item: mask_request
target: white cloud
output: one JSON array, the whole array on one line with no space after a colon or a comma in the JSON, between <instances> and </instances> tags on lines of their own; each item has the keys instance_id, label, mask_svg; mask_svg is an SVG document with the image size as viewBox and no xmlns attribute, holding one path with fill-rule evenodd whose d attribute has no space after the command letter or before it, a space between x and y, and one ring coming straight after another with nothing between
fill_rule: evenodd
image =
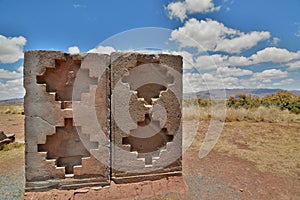
<instances>
[{"instance_id":1,"label":"white cloud","mask_svg":"<svg viewBox=\"0 0 300 200\"><path fill-rule=\"evenodd\" d=\"M213 0L185 0L186 5L187 9L187 12L192 14L193 13L204 13L208 12L219 11L220 7L219 6L217 7L214 6Z\"/></svg>"},{"instance_id":2,"label":"white cloud","mask_svg":"<svg viewBox=\"0 0 300 200\"><path fill-rule=\"evenodd\" d=\"M204 49L205 50L212 50L215 48L217 40L219 40L219 39L221 35L225 35L227 33L233 34L236 32L232 29L230 29L226 27L222 24L216 21L210 19L198 21L197 19L193 18L187 21L184 25L184 26L172 31L171 36L171 40L175 40L175 41L179 42L180 46L183 47L194 47L198 48L199 51L202 51L199 46L200 44ZM189 40L186 38L190 38L194 40Z\"/></svg>"},{"instance_id":3,"label":"white cloud","mask_svg":"<svg viewBox=\"0 0 300 200\"><path fill-rule=\"evenodd\" d=\"M22 36L16 37L6 37L2 35L0 35L0 62L3 63L7 64L8 63L13 63L17 61L22 58L23 58L23 48L26 43L26 39Z\"/></svg>"},{"instance_id":4,"label":"white cloud","mask_svg":"<svg viewBox=\"0 0 300 200\"><path fill-rule=\"evenodd\" d=\"M73 6L75 9L78 8L85 8L86 6L87 5L79 4L73 4Z\"/></svg>"},{"instance_id":5,"label":"white cloud","mask_svg":"<svg viewBox=\"0 0 300 200\"><path fill-rule=\"evenodd\" d=\"M204 13L218 11L220 10L220 6L216 7L214 5L213 0L186 0L182 2L173 2L169 4L168 3L167 10L169 11L169 15L170 19L177 18L178 18L182 21L187 18L187 14L200 13Z\"/></svg>"},{"instance_id":6,"label":"white cloud","mask_svg":"<svg viewBox=\"0 0 300 200\"><path fill-rule=\"evenodd\" d=\"M232 88L246 88L252 85L260 88L274 86L278 86L291 84L294 80L290 78L282 80L281 79L288 77L288 72L275 69L265 70L261 72L254 73L251 71L237 68L221 67L216 70L222 75L218 75L218 73L214 72L200 74L196 73L184 73L183 76L184 93L197 92L203 90L215 89ZM241 78L247 75L252 75L251 78Z\"/></svg>"},{"instance_id":7,"label":"white cloud","mask_svg":"<svg viewBox=\"0 0 300 200\"><path fill-rule=\"evenodd\" d=\"M197 92L201 90L204 90L203 82L201 80L201 76L200 74L192 73L184 73L183 76L183 93L188 93Z\"/></svg>"},{"instance_id":8,"label":"white cloud","mask_svg":"<svg viewBox=\"0 0 300 200\"><path fill-rule=\"evenodd\" d=\"M275 36L272 40L271 44L276 46L279 42L280 40L280 39L276 37Z\"/></svg>"},{"instance_id":9,"label":"white cloud","mask_svg":"<svg viewBox=\"0 0 300 200\"><path fill-rule=\"evenodd\" d=\"M294 23L298 26L298 30L295 34L295 36L300 37L300 23L298 22Z\"/></svg>"},{"instance_id":10,"label":"white cloud","mask_svg":"<svg viewBox=\"0 0 300 200\"><path fill-rule=\"evenodd\" d=\"M288 76L288 72L287 71L283 71L276 69L271 69L269 70L265 70L261 72L254 73L251 79L253 81L262 81L270 79L270 80L274 79L278 79L287 77ZM267 82L269 82L268 80Z\"/></svg>"},{"instance_id":11,"label":"white cloud","mask_svg":"<svg viewBox=\"0 0 300 200\"><path fill-rule=\"evenodd\" d=\"M271 37L269 32L260 32L254 31L246 34L244 33L238 33L238 36L231 39L221 39L217 44L215 51L220 51L232 53L239 53L243 50L249 49L254 46L256 46L258 42L265 40Z\"/></svg>"},{"instance_id":12,"label":"white cloud","mask_svg":"<svg viewBox=\"0 0 300 200\"><path fill-rule=\"evenodd\" d=\"M150 52L153 53L164 53L168 54L181 55L183 58L183 68L186 69L191 69L194 67L197 69L202 70L206 70L215 69L219 67L225 67L232 66L230 67L241 66L246 66L252 64L252 62L247 58L243 56L229 56L218 54L206 55L202 55L197 57L195 56L191 53L187 51L165 51L167 50L160 52Z\"/></svg>"},{"instance_id":13,"label":"white cloud","mask_svg":"<svg viewBox=\"0 0 300 200\"><path fill-rule=\"evenodd\" d=\"M20 79L16 79L10 80L5 83L0 81L0 100L10 99L15 98L20 98L24 96L25 92L24 88L23 87L23 78L18 78Z\"/></svg>"},{"instance_id":14,"label":"white cloud","mask_svg":"<svg viewBox=\"0 0 300 200\"><path fill-rule=\"evenodd\" d=\"M195 60L194 62L193 54L190 53L186 51L181 51L177 53L183 57L183 69L192 69L195 65Z\"/></svg>"},{"instance_id":15,"label":"white cloud","mask_svg":"<svg viewBox=\"0 0 300 200\"><path fill-rule=\"evenodd\" d=\"M209 73L200 74L196 73L184 73L183 76L183 87L184 91L182 92L186 93L197 92L203 90L215 89L234 88L241 88L241 80L235 77L222 77L215 75L217 74Z\"/></svg>"},{"instance_id":16,"label":"white cloud","mask_svg":"<svg viewBox=\"0 0 300 200\"><path fill-rule=\"evenodd\" d=\"M72 54L79 54L80 52L80 51L79 47L75 46L72 46L68 48L69 53Z\"/></svg>"},{"instance_id":17,"label":"white cloud","mask_svg":"<svg viewBox=\"0 0 300 200\"><path fill-rule=\"evenodd\" d=\"M289 63L287 64L288 68L288 70L293 70L300 69L300 60L295 62Z\"/></svg>"},{"instance_id":18,"label":"white cloud","mask_svg":"<svg viewBox=\"0 0 300 200\"><path fill-rule=\"evenodd\" d=\"M98 53L107 54L111 54L111 53L116 51L113 47L109 46L101 46L101 45L97 47L88 51L88 53Z\"/></svg>"},{"instance_id":19,"label":"white cloud","mask_svg":"<svg viewBox=\"0 0 300 200\"><path fill-rule=\"evenodd\" d=\"M235 77L221 77L211 73L204 73L202 76L202 80L209 89L214 89L231 88L237 88L239 84L239 79Z\"/></svg>"},{"instance_id":20,"label":"white cloud","mask_svg":"<svg viewBox=\"0 0 300 200\"><path fill-rule=\"evenodd\" d=\"M271 83L273 81L270 79L264 79L260 81L263 83Z\"/></svg>"},{"instance_id":21,"label":"white cloud","mask_svg":"<svg viewBox=\"0 0 300 200\"><path fill-rule=\"evenodd\" d=\"M231 76L241 76L252 75L253 73L252 71L244 69L237 68L235 67L231 68L227 67L221 67L217 69L217 73L218 71L221 75L226 77Z\"/></svg>"},{"instance_id":22,"label":"white cloud","mask_svg":"<svg viewBox=\"0 0 300 200\"><path fill-rule=\"evenodd\" d=\"M138 50L137 52L145 54L160 54L160 53L164 54L181 55L183 58L183 69L191 69L195 66L195 62L194 59L193 54L190 53L186 51L178 51L162 50ZM133 49L132 51L134 51Z\"/></svg>"},{"instance_id":23,"label":"white cloud","mask_svg":"<svg viewBox=\"0 0 300 200\"><path fill-rule=\"evenodd\" d=\"M281 80L280 82L273 83L273 86L278 86L287 85L292 83L295 81L292 79L283 79L285 80Z\"/></svg>"},{"instance_id":24,"label":"white cloud","mask_svg":"<svg viewBox=\"0 0 300 200\"><path fill-rule=\"evenodd\" d=\"M277 63L286 62L290 61L294 59L300 58L300 51L296 52L289 52L288 50L280 48L274 47L268 47L264 49L259 51L255 54L250 57L250 59L252 59L254 64L265 62L272 62Z\"/></svg>"},{"instance_id":25,"label":"white cloud","mask_svg":"<svg viewBox=\"0 0 300 200\"><path fill-rule=\"evenodd\" d=\"M223 67L227 66L227 63L225 62L228 58L228 56L218 54L214 54L212 55L208 55L200 56L196 58L196 62L195 64L198 69L203 70L215 69L219 67Z\"/></svg>"},{"instance_id":26,"label":"white cloud","mask_svg":"<svg viewBox=\"0 0 300 200\"><path fill-rule=\"evenodd\" d=\"M249 49L254 46L259 42L270 38L270 32L261 32L255 31L248 33L244 33L237 30L226 27L225 25L217 21L210 19L203 20L199 21L193 18L185 22L184 26L172 31L170 40L173 40L178 42L181 48L188 47L193 47L197 48L199 52L206 51L219 51L231 53L239 53L244 50Z\"/></svg>"},{"instance_id":27,"label":"white cloud","mask_svg":"<svg viewBox=\"0 0 300 200\"><path fill-rule=\"evenodd\" d=\"M186 13L187 11L184 3L182 2L174 2L170 3L167 7L167 8L169 11L169 15L170 19L176 18L176 17L180 19L182 21L187 17Z\"/></svg>"},{"instance_id":28,"label":"white cloud","mask_svg":"<svg viewBox=\"0 0 300 200\"><path fill-rule=\"evenodd\" d=\"M229 66L246 66L252 64L252 62L247 58L243 56L231 56L230 58L229 56L228 62Z\"/></svg>"},{"instance_id":29,"label":"white cloud","mask_svg":"<svg viewBox=\"0 0 300 200\"><path fill-rule=\"evenodd\" d=\"M11 71L3 69L0 68L0 100L16 98L20 98L24 96L25 92L23 86L23 66L21 66L15 71Z\"/></svg>"},{"instance_id":30,"label":"white cloud","mask_svg":"<svg viewBox=\"0 0 300 200\"><path fill-rule=\"evenodd\" d=\"M23 77L23 66L21 67L19 67L17 71L11 71L0 68L0 79L14 79Z\"/></svg>"},{"instance_id":31,"label":"white cloud","mask_svg":"<svg viewBox=\"0 0 300 200\"><path fill-rule=\"evenodd\" d=\"M226 67L231 66L231 67L240 66L246 66L252 64L252 62L247 58L243 56L229 56L218 54L211 54L213 55L208 55L200 56L196 58L195 66L201 70L205 70L214 69L222 67Z\"/></svg>"},{"instance_id":32,"label":"white cloud","mask_svg":"<svg viewBox=\"0 0 300 200\"><path fill-rule=\"evenodd\" d=\"M222 81L224 85L224 88L241 88L240 81L238 78L234 77L224 77L221 79L217 77L216 76L215 82L220 81L218 82Z\"/></svg>"}]
</instances>

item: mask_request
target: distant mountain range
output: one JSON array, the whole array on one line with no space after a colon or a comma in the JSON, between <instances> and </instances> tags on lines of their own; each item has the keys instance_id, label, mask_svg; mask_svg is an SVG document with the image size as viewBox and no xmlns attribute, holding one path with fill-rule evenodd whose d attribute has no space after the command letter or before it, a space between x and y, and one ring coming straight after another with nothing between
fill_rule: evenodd
<instances>
[{"instance_id":1,"label":"distant mountain range","mask_svg":"<svg viewBox=\"0 0 300 200\"><path fill-rule=\"evenodd\" d=\"M22 98L14 98L14 99L0 100L0 102L22 102L25 100Z\"/></svg>"},{"instance_id":2,"label":"distant mountain range","mask_svg":"<svg viewBox=\"0 0 300 200\"><path fill-rule=\"evenodd\" d=\"M210 98L214 99L218 99L223 100L224 98L227 99L231 96L235 96L242 93L248 95L256 96L261 97L274 94L278 91L280 91L283 89L273 89L261 88L259 89L226 89L224 90L220 89L216 89L208 91L209 90L204 91L200 91L195 93L191 93L183 94L183 97L186 98L193 98L197 97L203 99L210 99ZM291 92L298 96L300 95L300 91L298 90L290 90L290 92ZM224 96L224 92L225 90L225 94Z\"/></svg>"},{"instance_id":3,"label":"distant mountain range","mask_svg":"<svg viewBox=\"0 0 300 200\"><path fill-rule=\"evenodd\" d=\"M265 88L255 89L248 89L244 88L246 89L227 89L223 90L219 89L215 89L210 91L206 90L207 91L201 91L193 93L187 93L183 94L183 98L187 99L188 98L193 98L197 97L203 99L211 99L209 98L216 99L224 99L224 90L225 92L225 99L227 99L231 96L235 96L242 93L248 95L256 96L261 97L274 94L278 91L280 91L283 89L269 89ZM14 98L16 99L0 100L0 102L22 102L25 100L22 98ZM300 96L300 90L288 90L298 96Z\"/></svg>"}]
</instances>

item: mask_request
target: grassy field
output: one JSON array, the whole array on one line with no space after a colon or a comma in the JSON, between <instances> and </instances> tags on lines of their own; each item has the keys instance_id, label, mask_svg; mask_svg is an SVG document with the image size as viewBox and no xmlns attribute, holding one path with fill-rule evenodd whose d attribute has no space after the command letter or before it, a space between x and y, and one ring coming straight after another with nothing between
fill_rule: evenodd
<instances>
[{"instance_id":1,"label":"grassy field","mask_svg":"<svg viewBox=\"0 0 300 200\"><path fill-rule=\"evenodd\" d=\"M214 149L227 155L234 155L247 160L257 163L257 167L262 171L266 171L282 173L292 176L300 176L300 114L296 114L292 113L287 110L281 110L277 107L259 107L255 109L233 108L226 108L226 115L214 115L215 119L225 120L221 136ZM199 129L201 137L197 136L193 143L192 149L199 149L203 141L203 138L207 130L209 121L213 118L211 114L212 107L197 107L193 105L184 107L183 111L184 121L199 120L204 122Z\"/></svg>"},{"instance_id":2,"label":"grassy field","mask_svg":"<svg viewBox=\"0 0 300 200\"><path fill-rule=\"evenodd\" d=\"M300 149L299 145L300 133L300 125L298 124L277 123L273 124L267 123L262 123L232 122L226 124L220 140L219 141L216 146L216 150L227 155L234 155L247 160L254 162L260 171L286 175L292 177L299 177L300 173Z\"/></svg>"},{"instance_id":3,"label":"grassy field","mask_svg":"<svg viewBox=\"0 0 300 200\"><path fill-rule=\"evenodd\" d=\"M0 102L0 130L7 134L9 133L14 134L16 138L14 143L9 144L5 146L0 152L0 199L21 199L24 192L24 186L25 182L24 177L24 165L25 161L24 156L24 115L21 115L24 111L22 102Z\"/></svg>"},{"instance_id":4,"label":"grassy field","mask_svg":"<svg viewBox=\"0 0 300 200\"><path fill-rule=\"evenodd\" d=\"M0 114L22 114L24 110L23 103L24 102L0 102Z\"/></svg>"},{"instance_id":5,"label":"grassy field","mask_svg":"<svg viewBox=\"0 0 300 200\"><path fill-rule=\"evenodd\" d=\"M256 165L257 169L263 172L269 172L277 174L281 174L285 176L296 177L300 178L300 131L300 123L272 123L260 122L238 121L233 122L227 122L225 123L220 137L214 149L216 151L224 155L233 156L253 162ZM208 122L200 124L199 132L196 136L189 150L191 151L195 151L199 150L206 132L210 123Z\"/></svg>"},{"instance_id":6,"label":"grassy field","mask_svg":"<svg viewBox=\"0 0 300 200\"><path fill-rule=\"evenodd\" d=\"M263 106L256 108L251 109L239 108L228 108L224 107L221 103L220 105L201 107L194 105L186 105L183 109L183 114L184 120L191 121L189 120L194 120L207 121L213 119L224 120L227 122L241 121L258 122L272 122L270 123L279 122L283 122L287 123L292 122L300 122L300 114L294 114L287 110L282 110L278 107L263 107ZM217 112L217 110L225 112Z\"/></svg>"}]
</instances>

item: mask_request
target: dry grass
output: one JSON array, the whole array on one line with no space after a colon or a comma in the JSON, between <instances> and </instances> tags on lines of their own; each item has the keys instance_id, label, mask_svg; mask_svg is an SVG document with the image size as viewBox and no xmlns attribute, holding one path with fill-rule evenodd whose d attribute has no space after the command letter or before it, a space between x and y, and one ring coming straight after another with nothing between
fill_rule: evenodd
<instances>
[{"instance_id":1,"label":"dry grass","mask_svg":"<svg viewBox=\"0 0 300 200\"><path fill-rule=\"evenodd\" d=\"M198 129L198 133L190 148L191 151L198 151L202 143L204 137L208 129L209 122L212 118L217 119L225 119L224 127L217 144L214 149L227 155L233 155L254 162L260 171L266 172L270 172L283 175L284 174L293 177L300 177L300 148L299 144L300 140L300 115L291 113L287 110L281 110L277 107L260 107L256 109L248 109L241 108L237 109L231 108L226 108L226 113L216 114L212 117L212 107L197 107L192 105L183 107L183 115L185 124L189 124L198 119L198 120L202 121Z\"/></svg>"},{"instance_id":2,"label":"dry grass","mask_svg":"<svg viewBox=\"0 0 300 200\"><path fill-rule=\"evenodd\" d=\"M275 173L284 174L295 177L299 177L300 173L300 148L299 144L300 132L300 125L296 123L289 124L285 123L267 123L233 122L226 124L221 137L218 142L215 148L220 152L231 155L234 155L247 160L254 162L260 171L266 172L266 171Z\"/></svg>"},{"instance_id":3,"label":"dry grass","mask_svg":"<svg viewBox=\"0 0 300 200\"><path fill-rule=\"evenodd\" d=\"M300 177L300 148L299 144L300 140L300 123L274 123L262 122L236 121L234 122L226 122L222 131L221 136L213 149L226 155L236 156L240 158L248 160L254 163L261 172L269 172L281 175L281 176ZM198 133L188 151L198 151L203 143L203 139L208 129L209 123L208 121L199 124Z\"/></svg>"},{"instance_id":4,"label":"dry grass","mask_svg":"<svg viewBox=\"0 0 300 200\"><path fill-rule=\"evenodd\" d=\"M23 103L21 102L3 102L1 103L0 104L0 114L22 114L24 111Z\"/></svg>"},{"instance_id":5,"label":"dry grass","mask_svg":"<svg viewBox=\"0 0 300 200\"><path fill-rule=\"evenodd\" d=\"M24 115L14 114L0 114L0 131L4 131L5 134L15 134L15 141L18 142L23 143L24 141L24 120L25 116Z\"/></svg>"},{"instance_id":6,"label":"dry grass","mask_svg":"<svg viewBox=\"0 0 300 200\"><path fill-rule=\"evenodd\" d=\"M205 121L213 119L224 120L227 122L240 121L265 122L300 122L300 115L292 113L287 110L281 110L277 107L260 107L253 109L237 108L239 109L231 108L225 108L221 105L217 105L214 107L198 107L193 105L183 107L183 114L184 120L195 120L199 119L200 120Z\"/></svg>"},{"instance_id":7,"label":"dry grass","mask_svg":"<svg viewBox=\"0 0 300 200\"><path fill-rule=\"evenodd\" d=\"M18 167L16 167L21 165L19 164L24 162L24 152L25 146L24 144L16 143L13 143L6 145L3 150L0 151L0 175L4 173L6 173L14 171L19 168ZM22 163L21 167L23 165Z\"/></svg>"},{"instance_id":8,"label":"dry grass","mask_svg":"<svg viewBox=\"0 0 300 200\"><path fill-rule=\"evenodd\" d=\"M295 114L290 112L287 110L281 110L281 109L277 107L273 107L267 108L269 107L259 107L255 109L247 109L249 110L242 108L237 109L231 108L227 109L226 117L226 121L232 122L233 121L244 121L263 122L300 122L300 115Z\"/></svg>"},{"instance_id":9,"label":"dry grass","mask_svg":"<svg viewBox=\"0 0 300 200\"><path fill-rule=\"evenodd\" d=\"M3 146L2 151L9 151L13 149L17 149L25 146L24 145L23 143L13 142L14 143L10 143Z\"/></svg>"}]
</instances>

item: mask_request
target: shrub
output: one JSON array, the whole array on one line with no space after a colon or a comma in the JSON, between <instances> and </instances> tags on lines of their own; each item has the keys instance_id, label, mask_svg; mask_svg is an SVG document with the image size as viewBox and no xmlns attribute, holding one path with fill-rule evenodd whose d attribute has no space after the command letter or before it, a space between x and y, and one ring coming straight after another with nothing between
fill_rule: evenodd
<instances>
[{"instance_id":1,"label":"shrub","mask_svg":"<svg viewBox=\"0 0 300 200\"><path fill-rule=\"evenodd\" d=\"M23 103L21 102L7 102L9 103L3 102L5 103L0 103L0 114L22 114L24 112Z\"/></svg>"},{"instance_id":2,"label":"shrub","mask_svg":"<svg viewBox=\"0 0 300 200\"><path fill-rule=\"evenodd\" d=\"M216 119L230 121L244 121L267 122L300 122L300 115L296 115L300 113L300 96L297 96L290 92L286 91L279 91L275 94L266 96L261 98L254 96L242 94L239 94L234 97L230 97L226 102L227 107L226 114L223 112L215 112L212 114L213 110L219 109L218 106L222 109L222 101L215 101L199 99L195 98L191 99L185 99L183 103L183 116L185 120L194 120L192 119L205 120Z\"/></svg>"},{"instance_id":3,"label":"shrub","mask_svg":"<svg viewBox=\"0 0 300 200\"><path fill-rule=\"evenodd\" d=\"M243 108L247 109L254 108L258 108L259 106L272 107L278 107L282 110L288 110L292 112L292 113L299 114L300 112L300 96L297 96L290 92L285 90L281 90L283 91L279 91L272 95L268 95L262 98L256 97L250 96L252 95L239 94L234 97L230 97L227 102L227 106L230 108Z\"/></svg>"}]
</instances>

